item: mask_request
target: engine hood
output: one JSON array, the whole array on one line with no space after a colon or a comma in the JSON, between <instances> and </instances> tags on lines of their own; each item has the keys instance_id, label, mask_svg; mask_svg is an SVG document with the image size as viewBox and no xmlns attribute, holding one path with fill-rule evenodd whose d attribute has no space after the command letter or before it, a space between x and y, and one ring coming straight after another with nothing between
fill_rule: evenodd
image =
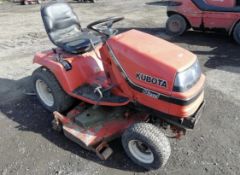
<instances>
[{"instance_id":1,"label":"engine hood","mask_svg":"<svg viewBox=\"0 0 240 175\"><path fill-rule=\"evenodd\" d=\"M126 73L133 82L150 89L167 94L171 93L176 74L176 73L184 70L191 66L196 60L196 55L178 46L157 37L135 30L130 30L130 31L120 34L111 38L108 42L109 46L110 46L122 67ZM161 83L166 82L166 86ZM144 81L149 77L148 81ZM159 83L155 83L156 79Z\"/></svg>"}]
</instances>

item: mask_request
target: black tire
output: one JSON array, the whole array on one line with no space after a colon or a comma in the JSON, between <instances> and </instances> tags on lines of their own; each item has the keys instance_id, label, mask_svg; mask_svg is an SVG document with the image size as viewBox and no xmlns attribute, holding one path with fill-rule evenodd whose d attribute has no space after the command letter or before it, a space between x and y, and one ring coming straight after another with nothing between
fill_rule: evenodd
<instances>
[{"instance_id":1,"label":"black tire","mask_svg":"<svg viewBox=\"0 0 240 175\"><path fill-rule=\"evenodd\" d=\"M167 21L166 26L166 30L169 35L171 35L176 36L181 35L187 30L188 26L187 22L183 16L177 14L173 14L175 15L170 16Z\"/></svg>"},{"instance_id":2,"label":"black tire","mask_svg":"<svg viewBox=\"0 0 240 175\"><path fill-rule=\"evenodd\" d=\"M62 89L54 75L46 68L42 67L40 67L33 72L32 77L33 82L34 90L36 94L38 99L45 109L46 109L51 112L57 111L59 112L63 112L69 109L75 103L75 99L70 96L63 91L65 90ZM44 82L47 86L49 90L50 90L53 97L53 104L51 105L46 104L41 98L37 89L37 83L36 83L38 80Z\"/></svg>"},{"instance_id":3,"label":"black tire","mask_svg":"<svg viewBox=\"0 0 240 175\"><path fill-rule=\"evenodd\" d=\"M234 29L233 33L233 37L236 43L240 45L240 22L238 23L237 24Z\"/></svg>"},{"instance_id":4,"label":"black tire","mask_svg":"<svg viewBox=\"0 0 240 175\"><path fill-rule=\"evenodd\" d=\"M167 162L169 158L171 153L171 149L170 144L167 138L160 130L160 129L153 125L148 123L136 123L130 127L123 133L122 138L122 144L124 149L126 153L132 161L140 166L145 168L149 170L156 170L162 168ZM153 161L151 162L144 162L140 160L135 156L134 155L130 145L135 141L139 141L143 143L145 147L146 149L146 147L151 151L151 155L153 155Z\"/></svg>"}]
</instances>

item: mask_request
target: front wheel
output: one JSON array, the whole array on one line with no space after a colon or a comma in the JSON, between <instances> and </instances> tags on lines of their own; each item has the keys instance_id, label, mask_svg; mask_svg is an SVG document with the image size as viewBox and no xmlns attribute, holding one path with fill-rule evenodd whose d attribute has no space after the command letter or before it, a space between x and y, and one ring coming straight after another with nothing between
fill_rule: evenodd
<instances>
[{"instance_id":1,"label":"front wheel","mask_svg":"<svg viewBox=\"0 0 240 175\"><path fill-rule=\"evenodd\" d=\"M129 128L123 133L122 138L122 144L125 151L130 158L137 164L145 168L150 170L152 169L154 170L159 169L164 166L167 162L171 153L171 149L170 144L168 140L164 134L155 126L151 124L147 123L136 123Z\"/></svg>"},{"instance_id":2,"label":"front wheel","mask_svg":"<svg viewBox=\"0 0 240 175\"><path fill-rule=\"evenodd\" d=\"M74 104L75 100L70 96L64 92L54 75L47 69L43 67L40 67L33 72L32 77L33 81L34 89L38 98L40 102L43 106L46 109L51 112L57 111L59 112L63 112L67 110Z\"/></svg>"},{"instance_id":3,"label":"front wheel","mask_svg":"<svg viewBox=\"0 0 240 175\"><path fill-rule=\"evenodd\" d=\"M240 21L235 27L233 33L233 37L237 44L240 44Z\"/></svg>"},{"instance_id":4,"label":"front wheel","mask_svg":"<svg viewBox=\"0 0 240 175\"><path fill-rule=\"evenodd\" d=\"M167 33L174 36L181 35L187 30L187 22L184 17L180 16L182 15L175 14L175 15L170 16L168 20L167 19L166 28Z\"/></svg>"}]
</instances>

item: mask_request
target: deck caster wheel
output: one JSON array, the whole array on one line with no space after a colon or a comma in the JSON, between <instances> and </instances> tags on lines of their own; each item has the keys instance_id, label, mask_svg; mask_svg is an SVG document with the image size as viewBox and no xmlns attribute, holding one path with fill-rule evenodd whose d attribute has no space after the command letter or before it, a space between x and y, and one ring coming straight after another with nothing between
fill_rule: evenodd
<instances>
[{"instance_id":1,"label":"deck caster wheel","mask_svg":"<svg viewBox=\"0 0 240 175\"><path fill-rule=\"evenodd\" d=\"M74 104L75 100L70 96L63 91L54 75L46 68L42 67L40 67L33 72L32 76L34 89L36 93L38 99L45 109L46 109L51 112L57 111L59 112L63 112L67 110Z\"/></svg>"},{"instance_id":2,"label":"deck caster wheel","mask_svg":"<svg viewBox=\"0 0 240 175\"><path fill-rule=\"evenodd\" d=\"M233 37L236 43L239 44L240 44L240 21L235 27L233 33Z\"/></svg>"},{"instance_id":3,"label":"deck caster wheel","mask_svg":"<svg viewBox=\"0 0 240 175\"><path fill-rule=\"evenodd\" d=\"M132 161L141 166L149 170L154 170L159 169L164 166L167 162L169 158L171 151L170 143L169 142L166 136L155 126L151 124L147 123L138 123L133 125L124 132L122 136L122 144L124 149L126 153Z\"/></svg>"},{"instance_id":4,"label":"deck caster wheel","mask_svg":"<svg viewBox=\"0 0 240 175\"><path fill-rule=\"evenodd\" d=\"M167 33L174 36L181 35L187 30L187 22L184 17L180 16L182 15L175 14L175 15L170 16L168 20L167 19L166 28Z\"/></svg>"},{"instance_id":5,"label":"deck caster wheel","mask_svg":"<svg viewBox=\"0 0 240 175\"><path fill-rule=\"evenodd\" d=\"M52 128L53 130L58 132L62 132L62 125L58 120L54 119L52 122Z\"/></svg>"}]
</instances>

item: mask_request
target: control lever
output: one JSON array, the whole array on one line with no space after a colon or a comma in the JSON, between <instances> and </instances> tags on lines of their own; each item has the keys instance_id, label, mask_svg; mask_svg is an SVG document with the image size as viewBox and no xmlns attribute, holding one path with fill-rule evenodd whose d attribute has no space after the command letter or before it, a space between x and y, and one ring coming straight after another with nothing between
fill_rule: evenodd
<instances>
[{"instance_id":1,"label":"control lever","mask_svg":"<svg viewBox=\"0 0 240 175\"><path fill-rule=\"evenodd\" d=\"M96 102L96 103L93 108L96 109L100 101L104 96L104 93L107 92L113 88L117 86L116 85L112 85L109 87L105 89L103 89L101 85L99 85L94 89L94 93L98 93L99 97L97 101Z\"/></svg>"},{"instance_id":2,"label":"control lever","mask_svg":"<svg viewBox=\"0 0 240 175\"><path fill-rule=\"evenodd\" d=\"M72 69L72 65L66 60L65 61L61 53L58 53L56 49L53 48L53 50L52 48L53 52L56 56L56 58L55 58L57 62L61 63L59 64L63 64L62 65L66 71L68 71Z\"/></svg>"}]
</instances>

